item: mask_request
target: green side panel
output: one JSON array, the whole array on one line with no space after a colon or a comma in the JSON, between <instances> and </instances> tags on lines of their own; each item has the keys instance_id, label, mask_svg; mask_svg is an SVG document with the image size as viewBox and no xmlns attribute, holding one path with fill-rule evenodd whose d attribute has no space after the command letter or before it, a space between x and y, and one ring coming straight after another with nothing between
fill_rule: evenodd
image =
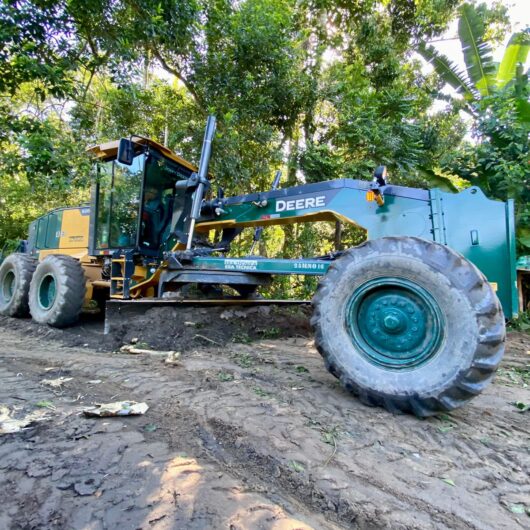
<instances>
[{"instance_id":1,"label":"green side panel","mask_svg":"<svg viewBox=\"0 0 530 530\"><path fill-rule=\"evenodd\" d=\"M511 313L512 318L516 317L519 311L524 309L519 307L519 302L517 278L516 240L515 217L515 203L513 199L509 199L506 204L506 236L508 241L509 257L509 266L511 301L511 305L512 309ZM506 316L510 314L505 312Z\"/></svg>"},{"instance_id":2,"label":"green side panel","mask_svg":"<svg viewBox=\"0 0 530 530\"><path fill-rule=\"evenodd\" d=\"M503 202L488 199L478 187L471 187L457 194L446 193L438 190L432 190L443 220L438 223L442 228L435 240L446 244L453 249L462 254L479 268L496 288L506 317L511 318L518 314L516 276L515 240L513 201ZM433 222L436 215L433 210Z\"/></svg>"}]
</instances>

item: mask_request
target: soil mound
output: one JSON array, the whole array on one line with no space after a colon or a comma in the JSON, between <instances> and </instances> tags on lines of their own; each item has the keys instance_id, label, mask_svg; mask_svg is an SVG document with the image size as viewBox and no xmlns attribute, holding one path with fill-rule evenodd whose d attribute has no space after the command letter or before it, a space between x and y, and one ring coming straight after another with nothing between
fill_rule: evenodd
<instances>
[{"instance_id":1,"label":"soil mound","mask_svg":"<svg viewBox=\"0 0 530 530\"><path fill-rule=\"evenodd\" d=\"M270 339L302 336L311 337L309 322L311 309L308 305L296 306L267 306L157 307L148 308L145 312L132 314L125 310L111 313L106 324L102 315L83 315L78 324L62 329L37 324L30 319L15 319L7 317L0 317L0 328L20 331L24 335L58 341L69 347L88 347L101 351L113 351L132 341L146 348L165 350L187 351L194 348L208 346L223 346L228 343L247 343L261 339Z\"/></svg>"}]
</instances>

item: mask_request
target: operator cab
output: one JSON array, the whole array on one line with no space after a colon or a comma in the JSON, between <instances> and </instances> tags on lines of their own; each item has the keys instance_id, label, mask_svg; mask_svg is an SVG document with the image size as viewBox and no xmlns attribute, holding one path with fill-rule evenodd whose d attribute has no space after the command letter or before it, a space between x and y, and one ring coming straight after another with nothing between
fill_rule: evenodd
<instances>
[{"instance_id":1,"label":"operator cab","mask_svg":"<svg viewBox=\"0 0 530 530\"><path fill-rule=\"evenodd\" d=\"M168 241L173 220L177 230L185 221L183 212L190 207L187 203L192 200L175 185L179 181L186 181L197 168L156 142L142 138L137 140L126 140L129 151L124 154L117 141L91 148L90 151L98 158L92 204L94 209L93 224L91 228L91 255L111 254L116 250L137 250L144 255L157 256Z\"/></svg>"}]
</instances>

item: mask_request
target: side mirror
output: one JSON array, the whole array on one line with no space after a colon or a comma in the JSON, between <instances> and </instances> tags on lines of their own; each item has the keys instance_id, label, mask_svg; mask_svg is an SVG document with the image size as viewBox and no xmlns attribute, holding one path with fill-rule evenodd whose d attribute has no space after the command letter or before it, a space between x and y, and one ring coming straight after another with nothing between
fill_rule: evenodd
<instances>
[{"instance_id":1,"label":"side mirror","mask_svg":"<svg viewBox=\"0 0 530 530\"><path fill-rule=\"evenodd\" d=\"M119 143L117 159L120 163L127 165L132 165L134 157L135 156L133 143L130 139L122 138Z\"/></svg>"},{"instance_id":2,"label":"side mirror","mask_svg":"<svg viewBox=\"0 0 530 530\"><path fill-rule=\"evenodd\" d=\"M387 167L383 165L379 165L375 170L374 173L374 177L373 181L376 182L380 186L385 186L387 183Z\"/></svg>"}]
</instances>

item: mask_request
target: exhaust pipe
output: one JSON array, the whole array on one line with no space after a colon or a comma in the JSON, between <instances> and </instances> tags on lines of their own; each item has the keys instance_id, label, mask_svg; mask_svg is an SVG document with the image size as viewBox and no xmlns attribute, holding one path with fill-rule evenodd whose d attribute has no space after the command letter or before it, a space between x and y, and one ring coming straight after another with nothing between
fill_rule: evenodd
<instances>
[{"instance_id":1,"label":"exhaust pipe","mask_svg":"<svg viewBox=\"0 0 530 530\"><path fill-rule=\"evenodd\" d=\"M212 143L216 127L216 119L214 115L208 116L202 148L198 172L198 185L195 193L191 211L191 220L187 243L186 250L190 250L192 245L196 221L200 216L201 207L204 196L206 183L208 185L208 171L211 154Z\"/></svg>"}]
</instances>

